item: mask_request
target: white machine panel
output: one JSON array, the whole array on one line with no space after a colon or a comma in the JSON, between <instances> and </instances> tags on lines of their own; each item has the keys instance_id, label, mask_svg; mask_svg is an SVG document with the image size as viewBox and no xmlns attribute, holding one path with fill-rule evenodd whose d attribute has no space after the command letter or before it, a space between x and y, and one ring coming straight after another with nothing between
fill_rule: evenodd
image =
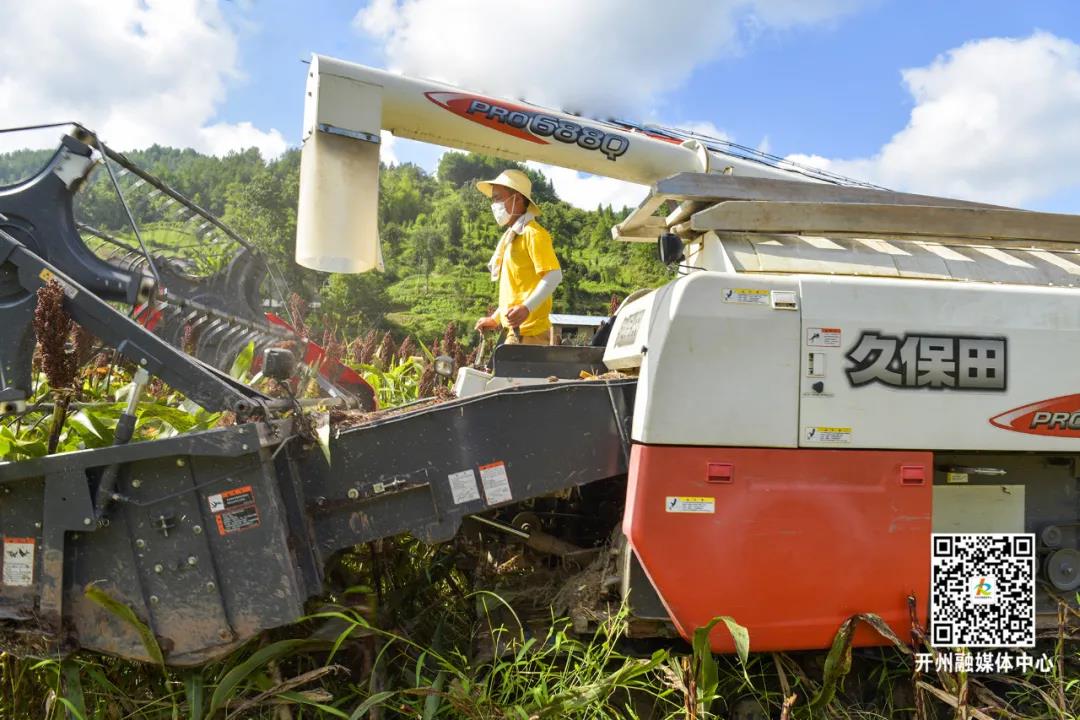
<instances>
[{"instance_id":1,"label":"white machine panel","mask_svg":"<svg viewBox=\"0 0 1080 720\"><path fill-rule=\"evenodd\" d=\"M1080 297L1076 290L1044 287L877 278L800 276L802 320L799 397L786 402L800 404L800 446L811 447L906 449L985 449L1027 451L1080 450Z\"/></svg>"},{"instance_id":2,"label":"white machine panel","mask_svg":"<svg viewBox=\"0 0 1080 720\"><path fill-rule=\"evenodd\" d=\"M642 349L647 343L648 330L651 325L651 315L658 293L666 292L664 287L634 300L621 309L615 319L605 351L604 364L615 371L640 367L643 356Z\"/></svg>"},{"instance_id":3,"label":"white machine panel","mask_svg":"<svg viewBox=\"0 0 1080 720\"><path fill-rule=\"evenodd\" d=\"M937 485L933 487L933 502L932 533L1023 533L1025 529L1025 486L1021 484L986 485Z\"/></svg>"},{"instance_id":4,"label":"white machine panel","mask_svg":"<svg viewBox=\"0 0 1080 720\"><path fill-rule=\"evenodd\" d=\"M604 361L614 368L641 362L632 433L633 440L653 444L716 446L795 447L798 442L798 414L800 323L797 280L791 278L699 271L678 279L622 309L610 337Z\"/></svg>"}]
</instances>

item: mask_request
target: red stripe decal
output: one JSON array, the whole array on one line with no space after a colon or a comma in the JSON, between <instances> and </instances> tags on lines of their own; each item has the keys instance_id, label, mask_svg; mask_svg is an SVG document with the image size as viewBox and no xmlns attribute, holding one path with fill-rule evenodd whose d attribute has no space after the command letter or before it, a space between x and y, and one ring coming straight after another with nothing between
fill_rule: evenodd
<instances>
[{"instance_id":1,"label":"red stripe decal","mask_svg":"<svg viewBox=\"0 0 1080 720\"><path fill-rule=\"evenodd\" d=\"M1045 436L1072 438L1080 438L1080 394L1073 394L1037 402L1007 411L990 419L991 424L999 428L1012 431Z\"/></svg>"},{"instance_id":2,"label":"red stripe decal","mask_svg":"<svg viewBox=\"0 0 1080 720\"><path fill-rule=\"evenodd\" d=\"M536 110L530 108L472 94L449 92L426 92L425 96L431 101L465 119L514 137L539 144L548 144L548 141L535 136L527 129L530 121Z\"/></svg>"}]
</instances>

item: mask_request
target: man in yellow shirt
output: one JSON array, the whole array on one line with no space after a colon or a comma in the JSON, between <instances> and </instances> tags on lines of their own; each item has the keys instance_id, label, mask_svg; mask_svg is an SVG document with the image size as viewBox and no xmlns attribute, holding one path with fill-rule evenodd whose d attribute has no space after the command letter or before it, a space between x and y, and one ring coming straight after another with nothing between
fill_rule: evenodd
<instances>
[{"instance_id":1,"label":"man in yellow shirt","mask_svg":"<svg viewBox=\"0 0 1080 720\"><path fill-rule=\"evenodd\" d=\"M476 321L476 330L495 329L501 325L509 329L507 344L551 345L551 322L552 294L562 278L562 271L554 251L550 234L534 220L541 210L531 199L531 182L525 173L513 169L505 171L493 180L477 182L479 191L492 199L492 210L498 225L506 228L488 265L492 280L499 282L499 306L494 314Z\"/></svg>"}]
</instances>

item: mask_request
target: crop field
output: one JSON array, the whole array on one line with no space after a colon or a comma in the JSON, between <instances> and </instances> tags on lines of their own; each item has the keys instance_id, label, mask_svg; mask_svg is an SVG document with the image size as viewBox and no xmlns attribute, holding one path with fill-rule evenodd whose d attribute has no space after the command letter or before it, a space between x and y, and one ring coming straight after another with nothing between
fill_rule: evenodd
<instances>
[{"instance_id":1,"label":"crop field","mask_svg":"<svg viewBox=\"0 0 1080 720\"><path fill-rule=\"evenodd\" d=\"M870 0L561 0L0 0L0 720L1080 720L1080 1Z\"/></svg>"},{"instance_id":2,"label":"crop field","mask_svg":"<svg viewBox=\"0 0 1080 720\"><path fill-rule=\"evenodd\" d=\"M326 575L332 590L309 606L307 616L295 625L268 632L220 661L198 669L177 669L81 653L61 658L0 654L0 718L110 719L317 718L739 718L1072 718L1080 709L1080 652L1064 635L1076 619L1063 603L1058 632L1049 632L1037 649L1053 658L1052 671L991 675L918 668L912 652L930 652L929 647L908 647L874 616L856 616L840 627L829 653L755 653L753 639L734 617L717 618L713 623L734 637L738 653L718 657L708 651L710 626L697 630L692 642L634 639L626 608L601 598L597 625L582 633L565 607L538 590L556 579L579 590L602 579L588 572L561 572L557 561L529 557L524 547L504 547L481 568L461 541L432 546L404 537L355 547L337 556ZM39 347L36 396L27 412L0 425L0 453L6 461L108 445L132 385L132 371L45 301L41 319L67 340ZM328 339L333 353L365 375L385 409L420 399L445 397L446 385L432 370L434 355L447 354L465 365L478 359L460 345L453 326L429 345L372 331L349 341ZM136 442L233 423L229 415L203 411L157 382L138 405ZM163 657L152 633L134 613L90 585L86 595L140 630L150 657ZM231 374L273 394L273 382L251 373L251 348L235 361ZM882 634L881 648L851 648L852 633L862 623ZM531 594L544 600L523 604L522 586Z\"/></svg>"}]
</instances>

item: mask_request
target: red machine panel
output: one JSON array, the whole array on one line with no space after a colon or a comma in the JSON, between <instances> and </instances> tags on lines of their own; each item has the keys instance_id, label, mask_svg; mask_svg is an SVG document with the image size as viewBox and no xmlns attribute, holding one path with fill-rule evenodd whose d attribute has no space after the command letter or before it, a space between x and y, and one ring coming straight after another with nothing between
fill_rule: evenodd
<instances>
[{"instance_id":1,"label":"red machine panel","mask_svg":"<svg viewBox=\"0 0 1080 720\"><path fill-rule=\"evenodd\" d=\"M682 635L689 640L694 630L720 615L729 615L749 629L752 651L829 648L840 624L854 613L871 612L880 615L903 640L911 637L906 597L915 594L921 623L925 621L929 585L932 479L931 452L786 449L739 449L635 445L632 454L623 531ZM710 637L714 651L733 652L731 636L721 622ZM853 638L858 646L887 642L865 625Z\"/></svg>"}]
</instances>

